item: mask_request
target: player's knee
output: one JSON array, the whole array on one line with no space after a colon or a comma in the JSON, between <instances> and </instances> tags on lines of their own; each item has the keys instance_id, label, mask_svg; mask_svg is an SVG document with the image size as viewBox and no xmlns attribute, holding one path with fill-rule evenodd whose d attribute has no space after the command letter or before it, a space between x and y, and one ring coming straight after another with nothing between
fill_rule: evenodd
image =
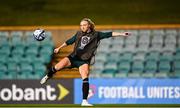
<instances>
[{"instance_id":1,"label":"player's knee","mask_svg":"<svg viewBox=\"0 0 180 108\"><path fill-rule=\"evenodd\" d=\"M54 67L57 71L58 70L60 69L57 63Z\"/></svg>"},{"instance_id":2,"label":"player's knee","mask_svg":"<svg viewBox=\"0 0 180 108\"><path fill-rule=\"evenodd\" d=\"M59 62L55 65L55 69L59 71L59 70L63 69L63 68L71 65L71 64L68 58L65 58Z\"/></svg>"},{"instance_id":3,"label":"player's knee","mask_svg":"<svg viewBox=\"0 0 180 108\"><path fill-rule=\"evenodd\" d=\"M89 76L88 72L82 72L81 75L82 79L88 78Z\"/></svg>"},{"instance_id":4,"label":"player's knee","mask_svg":"<svg viewBox=\"0 0 180 108\"><path fill-rule=\"evenodd\" d=\"M58 64L57 64L53 67L58 71L59 71L64 67L62 66Z\"/></svg>"}]
</instances>

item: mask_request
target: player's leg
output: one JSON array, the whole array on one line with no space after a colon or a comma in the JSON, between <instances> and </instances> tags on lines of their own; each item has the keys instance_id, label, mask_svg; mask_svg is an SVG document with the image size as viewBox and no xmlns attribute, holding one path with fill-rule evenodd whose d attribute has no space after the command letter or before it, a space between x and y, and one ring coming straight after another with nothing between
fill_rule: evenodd
<instances>
[{"instance_id":1,"label":"player's leg","mask_svg":"<svg viewBox=\"0 0 180 108\"><path fill-rule=\"evenodd\" d=\"M46 75L41 79L40 83L43 84L50 78L58 71L66 67L71 66L71 63L68 57L63 58L61 61L60 61L54 66L52 66L49 70L48 68L48 72L47 75Z\"/></svg>"},{"instance_id":2,"label":"player's leg","mask_svg":"<svg viewBox=\"0 0 180 108\"><path fill-rule=\"evenodd\" d=\"M81 105L84 106L92 106L92 105L88 103L87 99L89 91L89 78L88 80L89 76L89 65L88 64L84 64L80 66L79 69L80 74L83 81L82 88L83 96L83 100Z\"/></svg>"},{"instance_id":3,"label":"player's leg","mask_svg":"<svg viewBox=\"0 0 180 108\"><path fill-rule=\"evenodd\" d=\"M71 63L68 57L66 57L64 58L60 61L54 66L52 66L48 71L48 75L47 73L48 77L52 77L56 72L61 70L62 69L66 67L71 66Z\"/></svg>"}]
</instances>

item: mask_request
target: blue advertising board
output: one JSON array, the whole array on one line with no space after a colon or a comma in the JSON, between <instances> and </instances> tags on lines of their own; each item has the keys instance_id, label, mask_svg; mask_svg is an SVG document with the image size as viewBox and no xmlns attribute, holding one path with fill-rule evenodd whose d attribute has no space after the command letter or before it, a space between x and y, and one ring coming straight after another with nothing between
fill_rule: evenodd
<instances>
[{"instance_id":1,"label":"blue advertising board","mask_svg":"<svg viewBox=\"0 0 180 108\"><path fill-rule=\"evenodd\" d=\"M110 79L105 78L107 79L90 79L90 92L93 96L89 98L89 102L93 104L180 104L180 79L112 79L108 78ZM82 100L82 80L80 79L75 79L74 84L74 103L76 104L80 104Z\"/></svg>"}]
</instances>

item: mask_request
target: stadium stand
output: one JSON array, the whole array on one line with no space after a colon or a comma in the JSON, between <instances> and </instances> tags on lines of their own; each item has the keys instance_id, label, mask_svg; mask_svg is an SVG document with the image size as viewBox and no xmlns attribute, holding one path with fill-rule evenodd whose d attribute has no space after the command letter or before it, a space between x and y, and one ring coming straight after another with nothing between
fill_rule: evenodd
<instances>
[{"instance_id":1,"label":"stadium stand","mask_svg":"<svg viewBox=\"0 0 180 108\"><path fill-rule=\"evenodd\" d=\"M112 75L104 75L107 77L144 77L151 78L158 77L162 78L173 77L180 77L180 31L177 29L143 29L141 30L126 30L132 32L132 37L117 37L110 39L102 40L100 46L97 51L96 60L97 62L101 57L100 61L102 62L95 63L92 67L92 74L97 74L92 77L96 76L100 77L107 73ZM106 67L107 67L107 63L112 65L114 70L112 71L108 71ZM98 68L101 67L100 72L95 72L98 71L97 68ZM116 71L115 68L117 65L118 69ZM118 31L125 31L123 30L115 30Z\"/></svg>"},{"instance_id":2,"label":"stadium stand","mask_svg":"<svg viewBox=\"0 0 180 108\"><path fill-rule=\"evenodd\" d=\"M127 31L132 32L132 37L116 37L102 40L97 50L97 53L95 57L96 62L93 65L91 69L91 77L102 77L113 78L111 77L122 78L130 77L134 78L141 77L151 78L158 77L162 78L173 77L180 77L180 30L176 29L140 29L136 30L113 30L116 31ZM43 41L39 42L34 40L32 35L32 31L0 31L0 79L40 79L46 71L46 68L49 63L52 62L52 56L54 45L51 32L46 32L47 38ZM67 69L64 73L69 72ZM63 72L60 73L62 76ZM60 58L61 57L63 53L62 52ZM76 75L75 73L71 75Z\"/></svg>"},{"instance_id":3,"label":"stadium stand","mask_svg":"<svg viewBox=\"0 0 180 108\"><path fill-rule=\"evenodd\" d=\"M54 46L54 42L52 40L52 36L51 32L47 31L46 33L46 37L47 37L44 41L40 42L33 39L35 38L32 36L33 32L31 31L0 31L0 79L39 79L44 75L46 71L46 67L51 61L51 57L53 50Z\"/></svg>"}]
</instances>

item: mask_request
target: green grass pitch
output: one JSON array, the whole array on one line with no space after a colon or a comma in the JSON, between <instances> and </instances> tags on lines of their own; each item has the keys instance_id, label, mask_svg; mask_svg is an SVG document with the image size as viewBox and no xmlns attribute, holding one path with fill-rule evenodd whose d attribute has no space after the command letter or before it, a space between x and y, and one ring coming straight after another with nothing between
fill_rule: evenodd
<instances>
[{"instance_id":1,"label":"green grass pitch","mask_svg":"<svg viewBox=\"0 0 180 108\"><path fill-rule=\"evenodd\" d=\"M180 104L156 104L158 105L154 104L96 104L92 107L99 108L172 108L172 107L176 108L180 108ZM0 105L0 107L7 108L81 108L83 107L78 104L14 104L8 105L8 104L6 105Z\"/></svg>"}]
</instances>

